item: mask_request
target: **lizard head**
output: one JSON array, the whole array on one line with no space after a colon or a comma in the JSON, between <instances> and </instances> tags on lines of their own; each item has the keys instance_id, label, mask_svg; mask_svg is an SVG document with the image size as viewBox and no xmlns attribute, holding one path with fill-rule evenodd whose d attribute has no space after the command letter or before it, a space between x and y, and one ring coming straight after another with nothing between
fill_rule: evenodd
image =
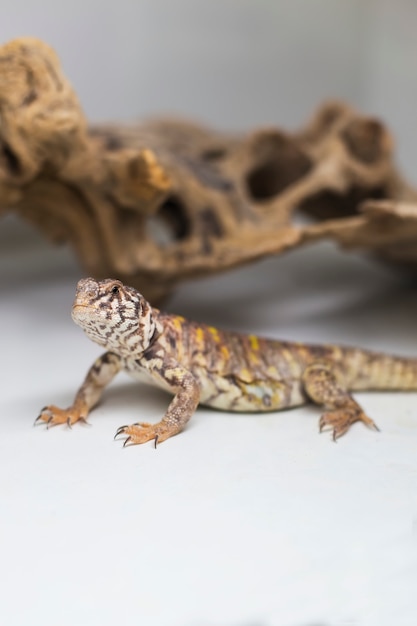
<instances>
[{"instance_id":1,"label":"lizard head","mask_svg":"<svg viewBox=\"0 0 417 626\"><path fill-rule=\"evenodd\" d=\"M142 352L149 346L155 331L155 323L153 318L151 306L141 294L131 287L126 286L118 280L108 279L101 281L97 281L92 278L87 278L79 281L77 285L76 294L72 309L72 317L75 323L79 325L93 341L104 347L117 353L125 351L130 353L134 351Z\"/></svg>"}]
</instances>

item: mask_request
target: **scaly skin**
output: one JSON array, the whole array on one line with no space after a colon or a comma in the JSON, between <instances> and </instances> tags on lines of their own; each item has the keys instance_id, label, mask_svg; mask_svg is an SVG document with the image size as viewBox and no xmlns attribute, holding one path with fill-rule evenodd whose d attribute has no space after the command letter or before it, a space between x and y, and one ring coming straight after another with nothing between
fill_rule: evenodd
<instances>
[{"instance_id":1,"label":"scaly skin","mask_svg":"<svg viewBox=\"0 0 417 626\"><path fill-rule=\"evenodd\" d=\"M71 406L65 410L52 405L44 408L35 422L53 425L85 421L88 414L100 399L103 390L122 368L134 377L165 389L174 395L163 419L155 424L139 423L119 428L115 436L126 435L125 444L137 444L152 440L162 442L182 430L195 411L199 403L227 411L248 412L274 411L300 405L310 401L327 409L320 419L320 430L331 428L334 440L344 434L354 422L360 421L373 428L378 428L350 395L349 391L380 389L389 390L417 390L417 360L390 356L357 349L330 345L318 346L264 339L256 336L223 331L206 325L188 321L182 317L165 314L154 308L133 288L124 286L120 281L110 279L98 282L90 278L79 281L71 316L91 339L107 350L91 367Z\"/></svg>"}]
</instances>

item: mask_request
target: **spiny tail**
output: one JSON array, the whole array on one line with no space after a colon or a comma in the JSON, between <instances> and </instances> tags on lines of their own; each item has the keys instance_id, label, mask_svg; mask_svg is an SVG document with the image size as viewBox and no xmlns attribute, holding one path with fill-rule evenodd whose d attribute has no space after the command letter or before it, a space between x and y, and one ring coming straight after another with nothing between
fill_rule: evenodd
<instances>
[{"instance_id":1,"label":"spiny tail","mask_svg":"<svg viewBox=\"0 0 417 626\"><path fill-rule=\"evenodd\" d=\"M356 349L346 349L346 376L349 389L353 391L360 390L417 390L417 359L407 358Z\"/></svg>"}]
</instances>

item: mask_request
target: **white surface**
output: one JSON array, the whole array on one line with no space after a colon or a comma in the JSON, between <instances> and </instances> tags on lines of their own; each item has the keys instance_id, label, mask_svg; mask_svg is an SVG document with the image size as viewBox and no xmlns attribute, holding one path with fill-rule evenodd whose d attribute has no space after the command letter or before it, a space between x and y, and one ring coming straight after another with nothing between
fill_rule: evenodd
<instances>
[{"instance_id":1,"label":"white surface","mask_svg":"<svg viewBox=\"0 0 417 626\"><path fill-rule=\"evenodd\" d=\"M3 362L1 371L0 452L1 533L0 538L0 623L9 626L137 625L156 626L404 626L417 624L415 591L417 582L417 425L416 394L360 394L361 403L382 428L379 434L357 424L337 445L317 432L318 409L311 407L262 416L241 416L200 409L183 433L154 449L150 444L125 449L112 439L118 426L144 419L159 420L167 405L169 396L120 376L107 391L103 402L90 417L91 427L43 429L31 427L38 411L46 402L67 405L99 349L71 322L70 307L79 271L65 251L9 248L2 240L0 312ZM343 342L416 355L417 292L389 270L323 245L210 280L181 287L169 309L222 326L299 340Z\"/></svg>"}]
</instances>

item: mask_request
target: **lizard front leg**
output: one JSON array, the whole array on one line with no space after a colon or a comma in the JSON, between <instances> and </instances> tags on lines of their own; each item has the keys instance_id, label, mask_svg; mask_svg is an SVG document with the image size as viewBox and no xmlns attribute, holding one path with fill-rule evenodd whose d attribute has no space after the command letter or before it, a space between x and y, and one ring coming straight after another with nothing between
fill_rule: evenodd
<instances>
[{"instance_id":1,"label":"lizard front leg","mask_svg":"<svg viewBox=\"0 0 417 626\"><path fill-rule=\"evenodd\" d=\"M96 360L88 372L83 383L79 389L71 406L65 409L52 405L44 407L37 418L34 424L46 422L47 426L67 423L70 426L78 421L86 422L87 415L100 399L104 389L119 371L121 367L120 357L111 352L106 352Z\"/></svg>"},{"instance_id":2,"label":"lizard front leg","mask_svg":"<svg viewBox=\"0 0 417 626\"><path fill-rule=\"evenodd\" d=\"M170 360L153 359L147 366L153 377L165 387L167 387L175 394L162 420L155 424L143 423L136 423L132 425L119 427L114 438L122 434L128 436L122 445L139 444L154 440L156 445L181 431L192 416L198 405L200 397L200 388L194 376L186 369L179 365L176 361Z\"/></svg>"},{"instance_id":3,"label":"lizard front leg","mask_svg":"<svg viewBox=\"0 0 417 626\"><path fill-rule=\"evenodd\" d=\"M330 427L333 431L333 439L335 440L345 434L351 425L360 420L368 426L378 430L376 425L371 418L366 415L360 406L339 382L331 366L325 363L314 363L307 367L303 374L303 382L305 391L311 400L316 404L321 405L330 410L324 413L321 417L319 423L320 433L325 427Z\"/></svg>"}]
</instances>

